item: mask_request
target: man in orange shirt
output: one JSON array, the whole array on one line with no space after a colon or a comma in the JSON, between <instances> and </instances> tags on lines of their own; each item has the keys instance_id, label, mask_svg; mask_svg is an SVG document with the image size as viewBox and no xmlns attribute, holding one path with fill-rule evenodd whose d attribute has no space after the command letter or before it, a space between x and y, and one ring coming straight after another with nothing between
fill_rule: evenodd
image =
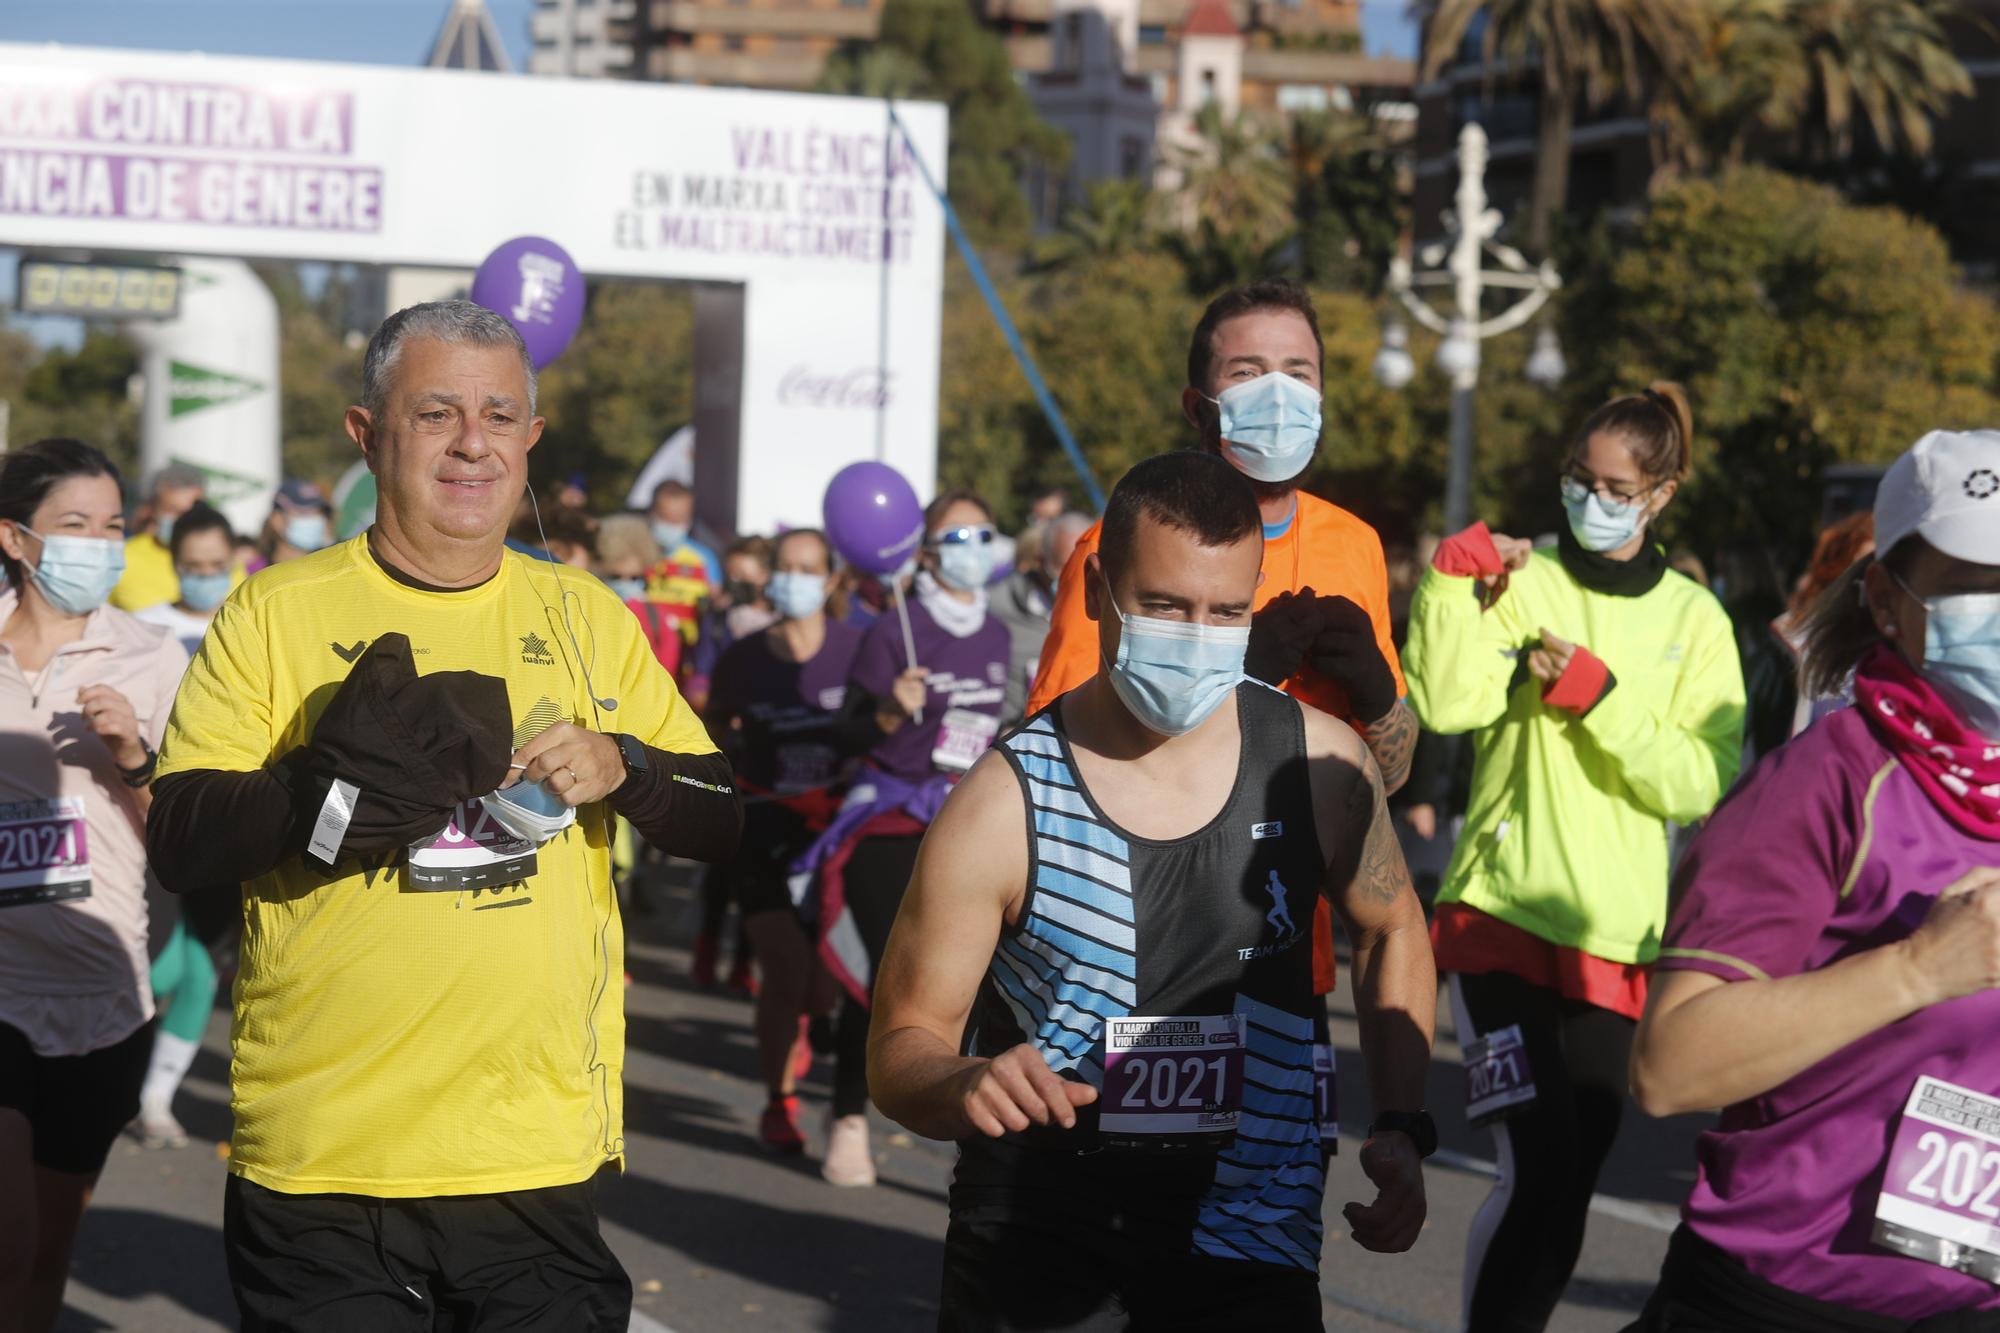
<instances>
[{"instance_id":1,"label":"man in orange shirt","mask_svg":"<svg viewBox=\"0 0 2000 1333\"><path fill-rule=\"evenodd\" d=\"M1263 280L1227 291L1209 305L1193 333L1181 406L1205 450L1217 452L1251 480L1263 514L1265 550L1248 670L1307 704L1349 721L1366 741L1391 793L1406 782L1419 725L1409 706L1391 634L1385 559L1377 533L1352 513L1298 489L1319 442L1323 347L1309 294L1289 281ZM1094 524L1079 541L1062 574L1027 711L1030 716L1096 674L1100 666L1097 627L1085 616L1083 561L1098 548L1100 528ZM1315 919L1315 980L1322 994L1334 988L1331 924L1322 900Z\"/></svg>"}]
</instances>

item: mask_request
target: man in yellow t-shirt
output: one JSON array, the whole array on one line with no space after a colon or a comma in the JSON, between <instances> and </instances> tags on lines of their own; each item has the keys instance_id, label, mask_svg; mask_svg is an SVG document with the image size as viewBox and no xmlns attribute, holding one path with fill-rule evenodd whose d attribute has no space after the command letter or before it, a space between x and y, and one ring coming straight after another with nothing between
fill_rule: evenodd
<instances>
[{"instance_id":1,"label":"man in yellow t-shirt","mask_svg":"<svg viewBox=\"0 0 2000 1333\"><path fill-rule=\"evenodd\" d=\"M125 540L125 569L109 598L111 605L128 613L175 601L181 592L170 549L172 523L205 497L206 479L199 469L184 463L170 463L153 475L148 498L148 525Z\"/></svg>"},{"instance_id":2,"label":"man in yellow t-shirt","mask_svg":"<svg viewBox=\"0 0 2000 1333\"><path fill-rule=\"evenodd\" d=\"M169 889L242 882L245 926L232 1032L234 1133L225 1206L225 1245L245 1329L429 1328L451 1311L459 1328L624 1329L631 1286L599 1235L591 1182L603 1165L622 1161L622 934L608 854L614 812L669 853L711 860L733 853L742 817L728 766L651 652L636 619L601 582L505 551L503 541L541 425L526 348L505 319L463 301L402 310L378 330L364 358L362 402L345 419L379 485L378 519L364 535L255 576L225 602L181 688L161 755L147 842L156 872ZM426 717L329 705L387 649L430 690L463 690ZM462 702L465 717L503 714L491 737L440 735ZM485 743L486 770L463 760Z\"/></svg>"}]
</instances>

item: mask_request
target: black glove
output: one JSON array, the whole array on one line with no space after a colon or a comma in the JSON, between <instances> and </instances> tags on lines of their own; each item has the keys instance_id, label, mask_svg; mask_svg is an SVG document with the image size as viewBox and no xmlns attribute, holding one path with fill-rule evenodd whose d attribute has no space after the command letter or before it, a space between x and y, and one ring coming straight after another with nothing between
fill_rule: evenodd
<instances>
[{"instance_id":1,"label":"black glove","mask_svg":"<svg viewBox=\"0 0 2000 1333\"><path fill-rule=\"evenodd\" d=\"M1399 699L1395 676L1380 648L1373 623L1367 612L1347 597L1323 595L1317 598L1321 627L1307 654L1312 667L1345 689L1353 719L1364 725L1377 722L1388 714Z\"/></svg>"},{"instance_id":2,"label":"black glove","mask_svg":"<svg viewBox=\"0 0 2000 1333\"><path fill-rule=\"evenodd\" d=\"M1321 628L1321 613L1310 588L1301 593L1283 592L1254 614L1245 664L1246 674L1272 685L1279 685L1298 671Z\"/></svg>"},{"instance_id":3,"label":"black glove","mask_svg":"<svg viewBox=\"0 0 2000 1333\"><path fill-rule=\"evenodd\" d=\"M365 854L397 850L439 831L460 802L491 792L505 780L513 751L511 711L503 679L461 670L417 676L407 636L394 632L375 639L352 668L317 721L310 743L283 759L304 827L311 829L332 780L340 778L359 789L353 816L341 850Z\"/></svg>"}]
</instances>

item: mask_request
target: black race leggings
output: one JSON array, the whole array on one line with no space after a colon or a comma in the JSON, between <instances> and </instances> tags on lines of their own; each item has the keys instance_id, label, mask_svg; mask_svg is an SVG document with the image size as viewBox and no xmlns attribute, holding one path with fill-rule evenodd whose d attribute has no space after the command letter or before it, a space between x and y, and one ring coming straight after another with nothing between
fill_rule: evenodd
<instances>
[{"instance_id":1,"label":"black race leggings","mask_svg":"<svg viewBox=\"0 0 2000 1333\"><path fill-rule=\"evenodd\" d=\"M845 868L845 895L874 969L879 969L893 923L915 867L921 836L864 839L858 843ZM863 1114L868 1106L867 1047L870 1012L848 995L843 996L837 1026L833 1105L834 1116Z\"/></svg>"},{"instance_id":2,"label":"black race leggings","mask_svg":"<svg viewBox=\"0 0 2000 1333\"><path fill-rule=\"evenodd\" d=\"M1474 1333L1540 1333L1552 1316L1581 1251L1589 1202L1601 1167L1615 1139L1626 1098L1629 1060L1636 1022L1505 973L1449 976L1460 1042L1518 1024L1538 1095L1493 1125L1499 1174L1493 1189L1472 1222L1463 1291L1465 1326Z\"/></svg>"}]
</instances>

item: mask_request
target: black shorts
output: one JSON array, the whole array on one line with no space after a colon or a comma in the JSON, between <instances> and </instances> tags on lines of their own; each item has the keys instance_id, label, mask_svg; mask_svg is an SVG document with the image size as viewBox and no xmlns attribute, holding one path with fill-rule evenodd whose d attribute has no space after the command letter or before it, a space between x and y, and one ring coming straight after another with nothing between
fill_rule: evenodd
<instances>
[{"instance_id":1,"label":"black shorts","mask_svg":"<svg viewBox=\"0 0 2000 1333\"><path fill-rule=\"evenodd\" d=\"M343 1194L290 1195L261 1187L231 1174L225 1188L224 1239L229 1273L245 1333L401 1333L449 1329L485 1333L625 1333L633 1295L628 1277L600 1236L593 1182L500 1194L387 1199Z\"/></svg>"},{"instance_id":2,"label":"black shorts","mask_svg":"<svg viewBox=\"0 0 2000 1333\"><path fill-rule=\"evenodd\" d=\"M146 1074L153 1041L153 1025L148 1022L117 1043L78 1057L53 1057L38 1055L23 1032L0 1023L0 1106L20 1112L31 1124L34 1164L51 1170L90 1177L100 1172L120 1131L138 1112L140 1090Z\"/></svg>"},{"instance_id":3,"label":"black shorts","mask_svg":"<svg viewBox=\"0 0 2000 1333\"><path fill-rule=\"evenodd\" d=\"M785 805L773 802L746 805L743 831L736 853L724 869L742 916L746 918L762 912L795 910L790 889L790 865L814 840L804 817Z\"/></svg>"},{"instance_id":4,"label":"black shorts","mask_svg":"<svg viewBox=\"0 0 2000 1333\"><path fill-rule=\"evenodd\" d=\"M954 1209L946 1241L938 1333L1125 1333L1131 1329L1151 1333L1323 1333L1322 1302L1316 1272L1162 1249L1108 1229L1037 1225L1018 1219L1003 1219L994 1208Z\"/></svg>"}]
</instances>

